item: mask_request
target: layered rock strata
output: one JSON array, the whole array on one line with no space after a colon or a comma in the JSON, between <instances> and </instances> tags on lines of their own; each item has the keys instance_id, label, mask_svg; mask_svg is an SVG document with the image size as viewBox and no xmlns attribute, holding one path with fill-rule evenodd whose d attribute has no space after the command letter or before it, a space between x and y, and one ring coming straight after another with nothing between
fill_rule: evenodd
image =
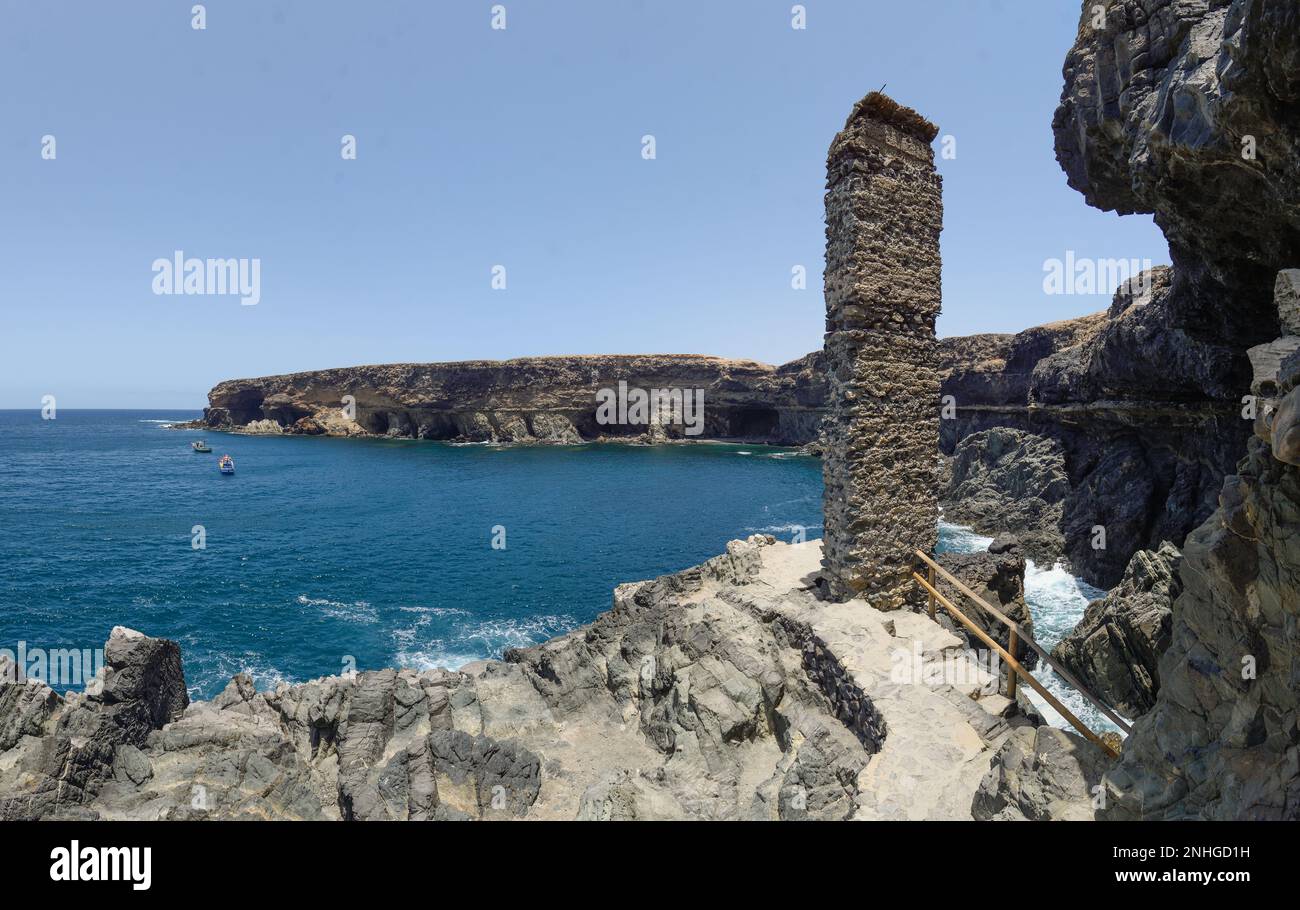
<instances>
[{"instance_id":1,"label":"layered rock strata","mask_svg":"<svg viewBox=\"0 0 1300 910\"><path fill-rule=\"evenodd\" d=\"M915 587L910 578L914 549L933 550L938 514L932 463L938 444L938 381L935 323L940 307L941 179L936 172L931 144L938 130L921 116L874 92L856 105L845 126L831 144L827 162L825 299L826 305L825 365L829 390L823 455L825 550L824 579L830 596L839 601L861 596L882 610L901 607Z\"/></svg>"},{"instance_id":2,"label":"layered rock strata","mask_svg":"<svg viewBox=\"0 0 1300 910\"><path fill-rule=\"evenodd\" d=\"M941 450L952 455L965 447L978 456L977 441L985 430L1011 429L1030 434L1015 445L1009 437L997 439L1001 476L1014 483L1038 479L1036 486L1021 486L1025 502L1044 497L1053 507L1036 523L1024 523L1023 507L1010 508L1005 526L982 521L978 504L991 498L977 497L964 519L988 531L1010 530L1022 534L1036 556L1049 555L1054 539L1076 575L1103 588L1117 584L1134 553L1171 541L1177 545L1214 510L1217 488L1241 455L1251 425L1241 417L1243 390L1251 375L1247 358L1199 340L1178 326L1180 301L1169 268L1158 269L1146 276L1147 287L1120 287L1108 312L1010 334L943 340L943 393L956 407L941 428ZM1039 470L1044 445L1060 450L1066 486ZM950 494L944 498L946 515L962 508L962 499ZM1148 361L1169 363L1168 377L1147 365ZM1193 374L1205 377L1204 385L1183 378ZM1031 538L1026 531L1036 526L1043 536ZM1104 529L1104 546L1098 546L1097 528ZM1137 377L1135 362L1149 372Z\"/></svg>"},{"instance_id":3,"label":"layered rock strata","mask_svg":"<svg viewBox=\"0 0 1300 910\"><path fill-rule=\"evenodd\" d=\"M1300 32L1292 0L1216 0L1206 3L1135 0L1107 4L1099 18L1094 3L1083 3L1078 37L1065 62L1063 94L1053 122L1057 156L1070 184L1096 208L1121 213L1151 213L1168 240L1173 268L1153 281L1148 299L1118 300L1104 329L1087 347L1045 369L1036 397L1044 404L1067 407L1087 397L1112 399L1116 420L1136 421L1143 435L1120 434L1095 460L1113 463L1082 490L1099 501L1115 503L1106 476L1139 476L1144 463L1159 482L1126 481L1130 500L1164 501L1165 509L1117 510L1111 504L1082 511L1075 520L1107 526L1112 551L1097 556L1093 577L1109 585L1118 579L1132 549L1113 546L1117 538L1138 540L1138 548L1155 549L1164 538L1177 543L1212 511L1219 483L1242 453L1249 426L1241 420L1241 399L1252 378L1246 350L1282 335L1272 297L1278 270L1294 267L1300 256L1300 142L1294 111L1300 95ZM1072 552L1086 567L1089 554Z\"/></svg>"},{"instance_id":4,"label":"layered rock strata","mask_svg":"<svg viewBox=\"0 0 1300 910\"><path fill-rule=\"evenodd\" d=\"M1153 708L1159 688L1158 662L1169 645L1173 603L1183 589L1179 574L1183 554L1167 542L1157 551L1140 551L1135 554L1120 584L1101 599L1091 602L1079 622L1054 648L1051 655L1113 709L1131 720Z\"/></svg>"},{"instance_id":5,"label":"layered rock strata","mask_svg":"<svg viewBox=\"0 0 1300 910\"><path fill-rule=\"evenodd\" d=\"M1064 93L1054 124L1058 155L1072 185L1097 207L1122 212L1152 212L1169 241L1174 268L1163 305L1133 318L1131 336L1146 339L1145 357L1111 358L1112 373L1101 378L1118 389L1165 388L1191 404L1197 396L1234 403L1233 430L1204 433L1210 445L1247 427L1246 455L1221 483L1216 510L1186 538L1180 575L1184 589L1173 605L1170 644L1159 664L1159 688L1153 708L1135 722L1118 765L1105 772L1106 818L1300 819L1300 710L1295 682L1300 650L1300 526L1300 479L1292 447L1298 422L1291 402L1300 373L1295 355L1278 359L1276 377L1255 377L1247 352L1293 331L1292 271L1300 260L1300 12L1291 0L1217 0L1207 3L1132 0L1108 6L1100 29L1093 26L1086 3L1078 38L1066 61ZM1252 387L1279 402L1275 410L1259 409L1252 427L1242 406ZM1124 333L1115 333L1115 351L1123 345Z\"/></svg>"},{"instance_id":6,"label":"layered rock strata","mask_svg":"<svg viewBox=\"0 0 1300 910\"><path fill-rule=\"evenodd\" d=\"M227 381L213 388L200 426L254 433L321 435L372 435L440 440L574 443L603 438L660 441L672 438L728 438L799 446L816 441L826 395L819 352L777 368L757 362L692 355L616 355L522 358L517 360L363 366ZM637 391L663 393L643 416L629 398ZM601 391L618 395L624 387L625 409L602 413ZM703 411L686 414L684 396L702 393Z\"/></svg>"},{"instance_id":7,"label":"layered rock strata","mask_svg":"<svg viewBox=\"0 0 1300 910\"><path fill-rule=\"evenodd\" d=\"M1152 709L1135 724L1119 765L1106 775L1110 818L1300 819L1300 696L1294 683L1300 664L1300 459L1287 450L1287 441L1300 431L1300 413L1286 407L1300 389L1300 357L1293 357L1272 378L1283 406L1261 415L1246 456L1224 483L1217 511L1187 539L1180 578L1184 589L1173 605L1170 643L1159 663L1159 688Z\"/></svg>"}]
</instances>

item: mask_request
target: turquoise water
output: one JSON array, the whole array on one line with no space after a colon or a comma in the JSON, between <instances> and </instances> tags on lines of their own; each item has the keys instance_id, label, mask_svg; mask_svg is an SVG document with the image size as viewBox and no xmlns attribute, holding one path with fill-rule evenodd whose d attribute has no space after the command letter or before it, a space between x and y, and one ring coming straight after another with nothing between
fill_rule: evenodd
<instances>
[{"instance_id":1,"label":"turquoise water","mask_svg":"<svg viewBox=\"0 0 1300 910\"><path fill-rule=\"evenodd\" d=\"M526 447L459 446L413 441L238 436L164 429L163 423L198 416L184 412L61 411L49 422L34 411L0 413L0 647L98 648L118 623L181 642L192 695L210 698L239 670L252 671L261 687L342 672L350 655L358 667L459 665L564 633L610 607L613 586L689 567L721 552L728 540L763 531L787 540L798 525L813 539L821 535L821 462L780 449L726 445ZM233 478L219 475L215 459L231 453L238 469ZM206 437L214 454L193 454L189 443ZM505 527L505 550L492 547L495 526ZM206 549L193 549L195 525L206 532Z\"/></svg>"}]
</instances>

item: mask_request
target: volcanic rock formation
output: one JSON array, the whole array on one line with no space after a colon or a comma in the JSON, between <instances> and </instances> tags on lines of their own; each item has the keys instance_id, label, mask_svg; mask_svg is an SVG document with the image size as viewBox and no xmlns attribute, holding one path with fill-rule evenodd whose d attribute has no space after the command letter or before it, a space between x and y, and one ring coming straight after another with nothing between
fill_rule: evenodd
<instances>
[{"instance_id":1,"label":"volcanic rock formation","mask_svg":"<svg viewBox=\"0 0 1300 910\"><path fill-rule=\"evenodd\" d=\"M969 435L958 444L946 486L939 492L946 520L986 533L1013 532L1029 556L1050 565L1064 552L1064 541L1060 530L1064 502L1072 491L1065 469L1065 456L1058 441L1002 426Z\"/></svg>"},{"instance_id":2,"label":"volcanic rock formation","mask_svg":"<svg viewBox=\"0 0 1300 910\"><path fill-rule=\"evenodd\" d=\"M860 595L882 610L901 607L915 586L910 577L914 549L932 550L936 541L938 511L932 464L938 444L938 383L935 323L940 307L940 234L942 227L942 195L931 146L938 129L916 113L874 92L858 103L831 145L827 160L825 297L827 317L824 350L829 392L823 455L824 493L824 577L830 597L843 601Z\"/></svg>"},{"instance_id":3,"label":"volcanic rock formation","mask_svg":"<svg viewBox=\"0 0 1300 910\"><path fill-rule=\"evenodd\" d=\"M1094 29L1087 2L1077 41L1066 60L1064 94L1054 122L1059 161L1091 205L1121 212L1152 212L1169 240L1174 269L1162 297L1098 336L1087 359L1068 370L1123 397L1163 389L1165 398L1196 409L1233 407L1236 416L1203 420L1201 433L1211 447L1232 444L1251 430L1248 396L1255 381L1246 351L1280 336L1294 313L1284 272L1300 263L1300 8L1291 0L1213 0L1197 3L1133 0L1107 6L1103 27ZM1159 688L1154 707L1135 723L1118 765L1105 773L1108 817L1300 818L1300 705L1295 682L1300 650L1300 476L1288 450L1296 415L1286 404L1300 380L1300 365L1294 355L1279 363L1272 384L1279 406L1260 409L1242 461L1223 483L1216 511L1186 539L1180 576L1185 589L1173 605L1171 642L1159 665ZM1197 513L1200 484L1186 484L1180 497L1189 513Z\"/></svg>"},{"instance_id":4,"label":"volcanic rock formation","mask_svg":"<svg viewBox=\"0 0 1300 910\"><path fill-rule=\"evenodd\" d=\"M1140 551L1135 554L1120 584L1101 599L1091 602L1074 629L1055 646L1051 655L1079 678L1091 691L1127 718L1135 718L1153 707L1159 686L1158 664L1170 641L1172 603L1183 590L1179 575L1182 554L1168 542L1157 551Z\"/></svg>"},{"instance_id":5,"label":"volcanic rock formation","mask_svg":"<svg viewBox=\"0 0 1300 910\"><path fill-rule=\"evenodd\" d=\"M646 422L602 423L599 419L599 390L617 391L621 381L630 389L704 392L703 422L695 436L799 445L816 441L825 395L819 352L781 366L695 355L632 355L540 357L500 361L359 366L222 382L211 390L201 427L259 433L374 435L440 440L573 443L600 438L620 438L653 441L688 436L683 416L664 406Z\"/></svg>"},{"instance_id":6,"label":"volcanic rock formation","mask_svg":"<svg viewBox=\"0 0 1300 910\"><path fill-rule=\"evenodd\" d=\"M942 392L956 403L956 417L941 422L941 449L952 454L977 445L976 434L999 426L1029 433L1017 446L1001 438L999 468L988 480L1015 478L1025 500L1043 499L1053 505L1038 529L1057 539L1075 574L1101 587L1117 584L1134 553L1170 541L1177 545L1213 511L1218 488L1243 451L1250 424L1241 419L1242 396L1250 376L1248 359L1191 338L1170 312L1179 303L1168 267L1147 274L1148 287L1120 287L1108 312L1030 329L1015 335L983 335L941 341L944 376ZM978 505L992 497L977 498L967 507L952 489L943 499L953 521L967 521L988 532L1029 530L1022 507L1012 509L1004 526L984 526ZM1170 363L1170 384L1128 381L1134 364L1152 359ZM1214 374L1216 370L1224 376L1212 394L1178 389L1178 375L1187 371ZM1063 454L1064 487L1035 467L1043 458L1041 438ZM1094 547L1094 528L1105 529L1105 548ZM1047 485L1022 485L1037 477Z\"/></svg>"}]
</instances>

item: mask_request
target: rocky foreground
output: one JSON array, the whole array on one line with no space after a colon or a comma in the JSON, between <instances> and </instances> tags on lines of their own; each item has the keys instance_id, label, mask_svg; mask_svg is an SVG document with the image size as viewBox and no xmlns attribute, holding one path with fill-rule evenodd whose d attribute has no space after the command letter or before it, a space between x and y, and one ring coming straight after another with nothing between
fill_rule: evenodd
<instances>
[{"instance_id":1,"label":"rocky foreground","mask_svg":"<svg viewBox=\"0 0 1300 910\"><path fill-rule=\"evenodd\" d=\"M0 682L0 818L192 819L929 819L1089 817L1100 753L1078 737L1037 724L1032 712L1005 697L997 673L972 657L966 643L918 612L878 612L860 601L830 605L811 591L820 560L819 544L789 545L754 536L695 569L617 588L613 608L588 626L548 642L457 670L386 669L257 692L251 678L240 674L212 701L189 703L177 644L116 627L106 647L106 668L87 693L58 695L39 682ZM997 578L997 569L959 570L971 581ZM1037 755L1054 756L1050 775L1037 770Z\"/></svg>"}]
</instances>

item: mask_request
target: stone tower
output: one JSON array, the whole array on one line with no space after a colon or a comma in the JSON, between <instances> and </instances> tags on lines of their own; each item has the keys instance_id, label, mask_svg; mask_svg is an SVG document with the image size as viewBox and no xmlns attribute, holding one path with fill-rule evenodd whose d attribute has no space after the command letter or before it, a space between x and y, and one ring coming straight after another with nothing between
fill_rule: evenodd
<instances>
[{"instance_id":1,"label":"stone tower","mask_svg":"<svg viewBox=\"0 0 1300 910\"><path fill-rule=\"evenodd\" d=\"M914 548L930 552L936 543L938 512L935 471L938 448L939 388L935 326L941 303L940 233L942 228L942 194L931 145L938 129L924 118L877 92L860 101L831 145L827 161L825 298L827 315L824 347L830 390L823 467L825 485L823 575L829 596L840 601L862 596L879 609L897 609L913 596Z\"/></svg>"}]
</instances>

